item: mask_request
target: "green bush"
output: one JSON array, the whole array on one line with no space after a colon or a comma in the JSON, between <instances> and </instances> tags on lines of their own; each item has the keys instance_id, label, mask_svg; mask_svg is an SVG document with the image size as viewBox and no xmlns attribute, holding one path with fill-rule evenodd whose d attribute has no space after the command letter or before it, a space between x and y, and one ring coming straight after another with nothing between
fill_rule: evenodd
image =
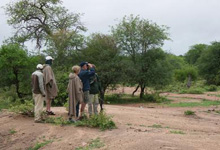
<instances>
[{"instance_id":1,"label":"green bush","mask_svg":"<svg viewBox=\"0 0 220 150\"><path fill-rule=\"evenodd\" d=\"M188 110L183 113L186 115L195 115L195 112L190 110Z\"/></svg>"},{"instance_id":2,"label":"green bush","mask_svg":"<svg viewBox=\"0 0 220 150\"><path fill-rule=\"evenodd\" d=\"M211 85L207 87L206 90L209 91L217 91L217 86L215 85Z\"/></svg>"},{"instance_id":3,"label":"green bush","mask_svg":"<svg viewBox=\"0 0 220 150\"><path fill-rule=\"evenodd\" d=\"M144 95L143 100L147 102L159 103L163 103L163 102L167 103L171 101L169 100L165 97L159 95L159 93L154 93L152 94L148 94Z\"/></svg>"},{"instance_id":4,"label":"green bush","mask_svg":"<svg viewBox=\"0 0 220 150\"><path fill-rule=\"evenodd\" d=\"M171 101L167 99L166 98L159 95L159 93L155 93L153 94L148 94L144 95L142 99L141 98L141 101L139 97L126 94L120 94L106 95L105 97L105 101L107 101L107 103L114 104L123 104L140 103L152 102L156 103L169 102Z\"/></svg>"},{"instance_id":5,"label":"green bush","mask_svg":"<svg viewBox=\"0 0 220 150\"><path fill-rule=\"evenodd\" d=\"M103 131L107 129L112 129L116 128L116 126L112 119L112 117L108 116L107 116L105 112L101 112L100 114L96 115L94 115L88 119L83 119L82 121L78 121L74 124L77 126L82 126L93 127L98 128Z\"/></svg>"},{"instance_id":6,"label":"green bush","mask_svg":"<svg viewBox=\"0 0 220 150\"><path fill-rule=\"evenodd\" d=\"M63 117L49 117L45 119L45 123L49 123L57 125L68 125L72 123L70 122L67 120L66 121Z\"/></svg>"},{"instance_id":7,"label":"green bush","mask_svg":"<svg viewBox=\"0 0 220 150\"><path fill-rule=\"evenodd\" d=\"M203 94L204 92L204 90L200 88L192 88L188 89L185 89L180 91L179 94Z\"/></svg>"},{"instance_id":8,"label":"green bush","mask_svg":"<svg viewBox=\"0 0 220 150\"><path fill-rule=\"evenodd\" d=\"M34 105L32 100L25 100L25 101L22 105L21 103L15 104L15 103L13 104L14 106L11 105L10 109L8 110L12 112L18 113L32 117L34 116Z\"/></svg>"}]
</instances>

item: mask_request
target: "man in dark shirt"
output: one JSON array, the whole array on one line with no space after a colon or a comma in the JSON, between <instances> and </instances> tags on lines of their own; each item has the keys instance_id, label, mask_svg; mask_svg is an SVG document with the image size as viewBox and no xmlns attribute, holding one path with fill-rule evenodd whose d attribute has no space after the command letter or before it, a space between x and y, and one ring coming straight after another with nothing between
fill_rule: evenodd
<instances>
[{"instance_id":1,"label":"man in dark shirt","mask_svg":"<svg viewBox=\"0 0 220 150\"><path fill-rule=\"evenodd\" d=\"M92 64L85 62L81 62L83 63L80 63L81 70L79 74L79 76L83 84L83 93L84 97L83 102L81 108L81 112L80 117L81 119L82 115L84 112L86 105L89 101L89 97L90 83L90 79L89 81L90 77L91 77L95 75L95 70L92 65Z\"/></svg>"}]
</instances>

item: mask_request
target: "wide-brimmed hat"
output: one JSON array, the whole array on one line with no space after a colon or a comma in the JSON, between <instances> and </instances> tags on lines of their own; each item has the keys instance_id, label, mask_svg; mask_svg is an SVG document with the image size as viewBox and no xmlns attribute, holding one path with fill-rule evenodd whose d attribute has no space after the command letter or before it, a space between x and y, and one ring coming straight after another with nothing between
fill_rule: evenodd
<instances>
[{"instance_id":1,"label":"wide-brimmed hat","mask_svg":"<svg viewBox=\"0 0 220 150\"><path fill-rule=\"evenodd\" d=\"M43 65L41 64L39 64L35 67L38 69L43 69Z\"/></svg>"},{"instance_id":2,"label":"wide-brimmed hat","mask_svg":"<svg viewBox=\"0 0 220 150\"><path fill-rule=\"evenodd\" d=\"M46 58L44 59L49 60L55 60L50 56L46 56Z\"/></svg>"}]
</instances>

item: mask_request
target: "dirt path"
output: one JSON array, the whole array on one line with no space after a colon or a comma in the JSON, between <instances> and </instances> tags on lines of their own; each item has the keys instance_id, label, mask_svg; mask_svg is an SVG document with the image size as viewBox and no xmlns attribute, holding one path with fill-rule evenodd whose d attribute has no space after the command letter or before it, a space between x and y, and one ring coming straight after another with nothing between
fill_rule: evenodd
<instances>
[{"instance_id":1,"label":"dirt path","mask_svg":"<svg viewBox=\"0 0 220 150\"><path fill-rule=\"evenodd\" d=\"M0 115L0 149L11 150L22 149L26 149L31 146L35 145L37 141L48 140L50 139L54 141L41 149L50 150L59 150L61 149L66 150L75 149L76 147L85 145L92 139L99 137L106 145L100 149L115 150L156 150L160 149L171 150L183 150L187 149L194 150L217 150L220 146L220 115L216 113L210 113L204 112L210 109L220 109L216 107L202 108L190 108L190 110L196 111L196 116L192 117L188 117L184 116L184 112L188 108L146 108L109 105L105 107L107 113L114 116L113 119L115 121L118 128L111 131L106 131L102 132L97 129L93 129L85 127L63 126L58 126L47 124L39 124L33 123L33 118L25 117L17 115L13 115L2 112ZM53 109L57 114L57 116L62 115L66 115L66 109L59 107ZM14 129L16 133L10 135L10 130ZM184 134L174 134L179 131Z\"/></svg>"}]
</instances>

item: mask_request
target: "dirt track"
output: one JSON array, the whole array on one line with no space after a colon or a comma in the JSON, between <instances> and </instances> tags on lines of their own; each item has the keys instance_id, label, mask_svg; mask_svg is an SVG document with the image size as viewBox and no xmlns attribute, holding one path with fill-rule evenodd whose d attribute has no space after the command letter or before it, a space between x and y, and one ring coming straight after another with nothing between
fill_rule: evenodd
<instances>
[{"instance_id":1,"label":"dirt track","mask_svg":"<svg viewBox=\"0 0 220 150\"><path fill-rule=\"evenodd\" d=\"M85 127L63 126L57 126L49 124L37 124L33 122L33 118L25 117L20 115L10 114L6 112L0 112L0 149L8 150L25 149L36 144L38 142L50 139L54 141L40 149L49 150L72 150L78 147L87 145L91 139L101 138L99 139L104 142L105 146L100 149L106 150L186 150L216 150L220 149L220 115L212 110L220 110L220 107L216 106L204 107L182 108L173 108L152 104L130 104L128 105L119 106L113 105L105 105L106 114L112 115L115 122L118 128L111 131L105 131L103 132L98 129L93 129ZM170 99L174 100L173 104L181 101L188 102L198 102L204 99L215 100L219 100L219 97L212 96L217 93L208 93L201 95L194 95L190 94L184 95L167 93L163 93ZM52 109L57 115L55 116L62 116L67 117L67 111L61 107L57 107ZM196 112L196 116L185 116L183 112L187 110L191 110ZM10 133L10 129L16 131L14 134Z\"/></svg>"}]
</instances>

